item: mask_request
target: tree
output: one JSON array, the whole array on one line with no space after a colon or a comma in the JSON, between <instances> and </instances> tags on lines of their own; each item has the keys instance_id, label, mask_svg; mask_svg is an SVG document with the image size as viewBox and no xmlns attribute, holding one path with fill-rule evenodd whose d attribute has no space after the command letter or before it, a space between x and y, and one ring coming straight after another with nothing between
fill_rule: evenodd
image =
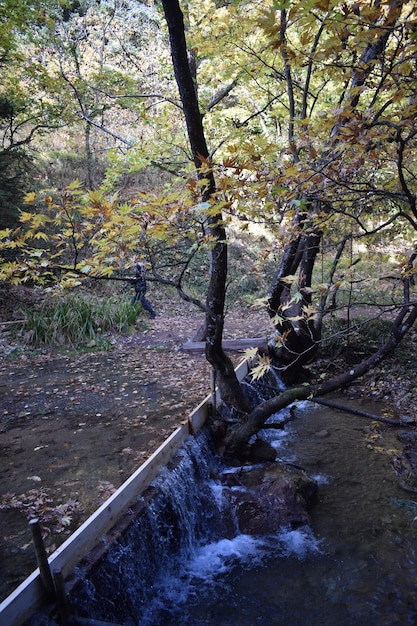
<instances>
[{"instance_id":1,"label":"tree","mask_svg":"<svg viewBox=\"0 0 417 626\"><path fill-rule=\"evenodd\" d=\"M242 410L249 409L249 403L243 395L235 374L233 364L224 351L222 345L227 268L227 250L226 235L221 211L207 213L207 228L213 240L212 248L210 252L210 278L206 301L206 356L216 372L219 386L222 397ZM210 200L214 197L216 190L214 175L210 165L210 160L199 108L195 84L191 72L187 51L183 16L177 0L163 0L163 6L169 32L173 65L183 107L192 154L198 177L202 185L202 202L210 204Z\"/></svg>"},{"instance_id":2,"label":"tree","mask_svg":"<svg viewBox=\"0 0 417 626\"><path fill-rule=\"evenodd\" d=\"M122 152L124 156L135 145L143 130L141 119L145 114L143 102L155 100L157 95L151 86L153 81L152 55L147 48L152 44L152 52L162 57L159 18L155 10L145 4L132 1L104 0L99 3L90 1L66 5L59 2L50 4L44 22L36 34L37 48L50 76L60 84L60 89L68 105L65 119L68 137L62 140L68 152L66 156L87 188L95 189L102 184L106 169L115 153ZM79 138L80 131L83 136L83 149L80 151ZM65 159L61 149L60 160ZM71 177L63 182L71 182Z\"/></svg>"},{"instance_id":3,"label":"tree","mask_svg":"<svg viewBox=\"0 0 417 626\"><path fill-rule=\"evenodd\" d=\"M387 6L347 6L329 8L328 3L314 2L305 4L294 2L288 12L287 5L278 8L274 4L263 25L273 41L271 45L281 53L282 69L278 73L286 82L288 121L288 148L294 163L286 170L286 177L298 174L297 180L291 185L295 192L288 193L287 180L283 190L296 208L293 213L293 227L272 285L268 300L269 314L275 319L278 337L275 355L279 366L291 373L312 358L319 345L322 321L328 293L321 300L321 311L312 310L313 272L325 228L324 223L339 213L347 214L346 208L334 203L341 188L351 190L373 187L373 198L380 196L386 201L390 199L390 193L367 184L365 161L381 136L376 137L371 133L377 126L392 127L392 120L382 120L381 116L395 100L392 89L397 87L398 76L392 76L393 67L405 82L410 70L408 62L415 51L414 40L407 51L396 42L404 42L412 13L409 3L393 2ZM390 339L375 355L349 372L325 383L289 391L255 409L241 424L231 427L226 446L227 453L236 454L259 429L270 414L294 400L327 393L347 384L373 367L390 353L414 323L417 315L417 304L409 301L409 274L404 276L404 299L394 322ZM318 137L311 132L311 115L321 90L328 88L328 76L323 75L313 84L313 75L317 61L334 49L334 30L345 28L340 47L332 57L333 70L341 65L345 73L343 92L338 93L338 110L327 112L329 134L317 150ZM400 214L415 226L415 195L411 192L410 181L416 181L413 167L404 168L403 158L406 148L413 145L416 132L414 128L404 135L402 129L413 121L415 94L406 87L401 109L401 124L394 124L395 133L389 135L388 142L396 142L397 158L395 162L400 189L397 196L403 206ZM192 84L187 56L178 54L173 43L174 35L185 31L179 18L170 28L174 67L185 111L191 146L197 129L202 132L201 119L196 108L194 117L187 118L187 98L196 103L196 91ZM297 23L297 47L288 43L288 16L291 11L292 24ZM202 157L208 161L206 141L200 136L200 158L195 158L196 167L201 173ZM369 80L371 96L367 101L364 114L357 111ZM310 32L303 42L299 31L308 19ZM211 169L208 180L209 198L215 190ZM181 92L186 74L190 87L188 94ZM345 167L343 177L334 175L337 167ZM170 11L164 2L165 13L169 23ZM297 292L291 296L291 288L296 283ZM217 289L224 289L225 282L216 284ZM344 234L340 251L348 239ZM403 10L406 20L399 25ZM350 165L344 164L348 156L352 159ZM394 106L394 118L400 113ZM349 50L346 42L353 37ZM218 324L218 331L221 336L222 324ZM271 62L264 65L271 71ZM398 70L404 60L405 67ZM390 71L384 70L387 63Z\"/></svg>"},{"instance_id":4,"label":"tree","mask_svg":"<svg viewBox=\"0 0 417 626\"><path fill-rule=\"evenodd\" d=\"M375 355L336 378L302 386L296 384L300 370L321 346L323 319L346 301L352 304L355 285L368 282L366 263L352 254L365 240L369 249L379 237L385 244L397 233L411 242L416 230L416 91L414 77L416 50L416 21L411 3L397 1L372 3L366 1L340 4L320 0L253 3L188 2L187 31L179 3L165 1L163 5L168 27L173 63L195 173L176 167L177 176L163 192L140 192L128 203L107 195L108 186L86 194L76 182L60 194L47 194L40 205L34 195L28 198L37 209L22 214L24 227L16 236L5 231L2 244L29 250L25 260L3 266L3 277L13 281L37 274L40 280L52 280L54 262L70 286L87 276L107 276L123 271L133 255L146 256L152 267L154 279L174 287L182 297L193 301L205 312L207 331L206 355L216 372L222 398L240 409L241 419L225 436L226 454L238 455L269 415L294 400L322 395L349 383L382 361L395 347L415 322L417 304L411 281L417 253L413 246L396 274L391 309L396 313L389 340ZM244 230L262 226L267 234L261 260L274 255L277 264L265 306L276 327L270 360L263 356L255 375L273 366L297 386L258 407L250 408L222 346L227 278L227 236L231 224ZM191 298L184 289L184 277L195 259L206 250L211 258L206 302ZM173 259L168 272L156 259L161 246ZM333 252L327 269L316 267L326 248ZM52 256L38 246L42 239L55 242ZM388 301L373 296L372 304L386 311ZM178 98L170 93L164 104L178 108Z\"/></svg>"},{"instance_id":5,"label":"tree","mask_svg":"<svg viewBox=\"0 0 417 626\"><path fill-rule=\"evenodd\" d=\"M294 165L301 175L297 200L299 207L295 215L297 235L286 247L269 295L269 310L272 317L278 316L277 330L285 339L278 347L277 354L281 361L288 361L288 370L296 368L309 360L317 347L321 336L324 298L318 315L305 314L311 310L312 279L314 266L324 232L323 222L337 212L347 210L333 196L339 195L343 186L343 200L346 204L346 187L358 190L359 179L363 190L366 185L366 168L371 167L369 155L378 140L371 131L378 125L392 124L393 120L382 121L381 115L386 115L389 109L393 77L389 69L397 65L396 72L413 51L413 43L407 53L399 48L398 41L404 40L407 20L410 15L410 6L403 2L393 2L384 7L381 3L375 7L364 5L336 7L331 11L314 2L315 11L309 21L310 35L305 38L309 50L302 50L309 60L304 76L300 73L299 54L291 44L291 34L287 9L281 9L279 24L272 28L271 34L278 35L289 101L288 137ZM306 117L317 103L317 91L310 92L317 69L315 59L329 52L329 35L335 22L340 31L343 16L342 46L329 58L333 71L340 64L345 68L343 89L338 95L338 108L336 118L331 114L331 131L328 138L321 138L321 146L309 130L312 121ZM402 192L402 204L409 207L409 215L413 217L415 201L405 182ZM306 22L305 6L292 7L292 20ZM291 298L290 291L292 284L297 284L297 296ZM401 165L396 162L399 179L404 179ZM325 89L329 77L321 77L321 89ZM403 152L393 135L389 140L397 143L398 156ZM402 122L409 121L412 111L408 109ZM402 79L406 81L409 69L405 65ZM405 144L415 137L413 132L406 137ZM304 184L305 174L314 184ZM304 129L300 134L295 127L301 124ZM389 195L379 190L386 202ZM399 23L403 9L405 14L403 23ZM297 98L296 91L302 89L302 96ZM360 106L362 99L366 103L361 111ZM346 72L347 66L352 68L350 75ZM330 36L330 47L334 45ZM311 162L306 162L307 154Z\"/></svg>"},{"instance_id":6,"label":"tree","mask_svg":"<svg viewBox=\"0 0 417 626\"><path fill-rule=\"evenodd\" d=\"M0 6L0 67L2 74L0 90L0 211L2 226L15 226L18 221L19 208L23 208L23 195L29 187L29 175L34 173L34 161L30 148L35 136L48 128L55 127L50 108L39 100L34 102L32 96L34 89L40 89L44 76L43 70L30 59L30 68L23 81L21 73L22 68L29 68L29 56L20 45L22 37L30 47L30 38L23 35L24 31L34 22L38 20L42 5L39 0L25 4L6 1Z\"/></svg>"}]
</instances>

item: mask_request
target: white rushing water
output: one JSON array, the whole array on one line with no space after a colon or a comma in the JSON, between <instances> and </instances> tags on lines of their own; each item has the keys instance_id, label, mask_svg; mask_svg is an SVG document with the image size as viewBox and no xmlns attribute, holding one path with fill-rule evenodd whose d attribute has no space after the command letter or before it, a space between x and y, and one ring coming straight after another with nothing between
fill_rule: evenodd
<instances>
[{"instance_id":1,"label":"white rushing water","mask_svg":"<svg viewBox=\"0 0 417 626\"><path fill-rule=\"evenodd\" d=\"M304 466L320 485L320 500L311 513L311 525L295 529L282 528L274 535L252 537L241 533L230 512L225 516L226 503L222 483L212 475L236 472L236 468L224 467L212 450L208 437L204 434L188 442L174 468L163 472L155 483L156 495L145 511L98 565L86 575L72 600L73 611L80 616L127 626L321 626L414 626L417 622L417 565L413 511L395 506L395 499L404 498L385 456L367 450L363 430L368 424L360 418L303 403L297 409L297 418L283 429L263 431L281 458ZM386 438L395 436L386 428Z\"/></svg>"}]
</instances>

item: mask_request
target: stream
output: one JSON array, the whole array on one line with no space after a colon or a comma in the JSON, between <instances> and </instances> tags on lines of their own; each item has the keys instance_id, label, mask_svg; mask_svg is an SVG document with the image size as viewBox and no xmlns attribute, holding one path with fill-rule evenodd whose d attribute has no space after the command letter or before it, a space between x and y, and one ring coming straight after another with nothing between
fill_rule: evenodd
<instances>
[{"instance_id":1,"label":"stream","mask_svg":"<svg viewBox=\"0 0 417 626\"><path fill-rule=\"evenodd\" d=\"M380 424L376 438L369 420L308 403L300 403L296 410L296 418L282 429L263 431L277 449L279 458L302 466L319 483L319 501L311 510L311 524L297 529L283 528L275 536L251 537L237 532L225 536L221 521L225 505L220 482L213 477L213 472L235 471L224 467L212 450L206 433L188 441L175 468L163 471L156 482L157 496L117 544L111 547L103 561L89 573L78 572L81 581L71 599L72 611L80 616L127 626L314 626L409 626L417 624L417 591L415 535L417 530L417 506L411 495L401 490L385 449L398 447L395 429Z\"/></svg>"},{"instance_id":2,"label":"stream","mask_svg":"<svg viewBox=\"0 0 417 626\"><path fill-rule=\"evenodd\" d=\"M417 529L417 504L413 507L413 497L399 488L396 476L385 453L366 449L364 430L371 424L368 420L323 407L312 407L307 411L299 411L298 418L288 426L277 445L280 458L299 464L319 482L319 502L311 512L311 533L295 535L287 551L273 552L259 564L249 568L237 566L226 574L217 589L217 597L194 608L194 616L183 624L289 626L366 626L416 625L417 621L416 535ZM397 447L396 430L383 427L384 447Z\"/></svg>"}]
</instances>

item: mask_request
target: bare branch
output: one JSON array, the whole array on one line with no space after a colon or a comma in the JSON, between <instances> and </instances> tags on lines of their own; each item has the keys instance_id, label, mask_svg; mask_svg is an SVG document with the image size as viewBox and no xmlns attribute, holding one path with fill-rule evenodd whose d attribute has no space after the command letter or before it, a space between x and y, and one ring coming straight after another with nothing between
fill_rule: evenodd
<instances>
[{"instance_id":1,"label":"bare branch","mask_svg":"<svg viewBox=\"0 0 417 626\"><path fill-rule=\"evenodd\" d=\"M228 95L237 84L237 80L235 79L227 86L213 97L206 107L206 111L209 111Z\"/></svg>"}]
</instances>

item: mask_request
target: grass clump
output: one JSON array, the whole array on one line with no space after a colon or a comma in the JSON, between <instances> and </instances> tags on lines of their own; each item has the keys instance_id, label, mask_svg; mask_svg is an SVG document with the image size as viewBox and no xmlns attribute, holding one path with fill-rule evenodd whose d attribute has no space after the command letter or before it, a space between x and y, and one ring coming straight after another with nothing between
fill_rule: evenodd
<instances>
[{"instance_id":1,"label":"grass clump","mask_svg":"<svg viewBox=\"0 0 417 626\"><path fill-rule=\"evenodd\" d=\"M47 299L38 305L24 311L27 322L24 329L24 343L36 348L43 347L65 347L78 348L101 345L105 347L102 333L129 331L135 324L140 309L129 302L114 297L107 297L103 299L96 297L85 297L81 295L69 295L63 298L55 299Z\"/></svg>"}]
</instances>

